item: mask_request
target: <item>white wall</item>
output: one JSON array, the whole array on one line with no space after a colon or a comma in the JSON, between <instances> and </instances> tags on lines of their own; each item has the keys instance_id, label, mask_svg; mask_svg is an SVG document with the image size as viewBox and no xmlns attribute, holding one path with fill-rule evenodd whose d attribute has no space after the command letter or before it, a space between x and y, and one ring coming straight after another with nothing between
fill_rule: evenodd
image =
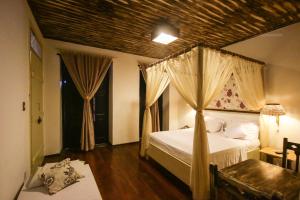
<instances>
[{"instance_id":1,"label":"white wall","mask_svg":"<svg viewBox=\"0 0 300 200\"><path fill-rule=\"evenodd\" d=\"M30 170L30 149L29 104L29 31L31 26L43 43L41 35L35 23L27 5L24 0L12 0L8 1L1 1L0 12L0 58L1 62L0 67L0 92L1 96L0 111L0 156L1 160L0 165L0 200L9 200L13 199L23 182L25 173L29 176ZM22 104L23 100L26 104L26 111L22 111Z\"/></svg>"},{"instance_id":2,"label":"white wall","mask_svg":"<svg viewBox=\"0 0 300 200\"><path fill-rule=\"evenodd\" d=\"M280 118L280 134L273 133L270 137L277 141L270 141L272 146L280 145L281 147L283 137L288 137L291 141L300 142L300 73L300 23L298 23L293 25L273 31L251 39L228 46L225 49L253 58L264 61L267 65L265 71L265 89L267 102L276 102L282 104L288 113ZM272 125L275 126L274 119L271 119Z\"/></svg>"},{"instance_id":3,"label":"white wall","mask_svg":"<svg viewBox=\"0 0 300 200\"><path fill-rule=\"evenodd\" d=\"M45 151L46 155L60 153L62 146L61 116L60 75L60 67L59 58L57 55L59 49L69 49L79 51L94 53L101 55L113 56L113 65L110 90L110 115L110 134L109 138L112 145L125 143L134 142L139 141L139 76L138 61L143 62L153 62L154 59L108 50L91 47L70 43L60 41L50 40L46 40L45 57L45 142L46 146Z\"/></svg>"}]
</instances>

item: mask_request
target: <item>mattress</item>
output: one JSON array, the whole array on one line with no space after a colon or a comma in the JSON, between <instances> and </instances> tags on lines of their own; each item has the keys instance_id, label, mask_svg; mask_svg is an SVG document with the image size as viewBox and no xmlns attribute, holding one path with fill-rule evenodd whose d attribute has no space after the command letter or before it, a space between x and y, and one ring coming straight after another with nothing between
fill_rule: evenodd
<instances>
[{"instance_id":1,"label":"mattress","mask_svg":"<svg viewBox=\"0 0 300 200\"><path fill-rule=\"evenodd\" d=\"M210 156L210 162L217 164L220 169L234 164L247 159L247 152L254 149L258 148L260 144L258 139L256 140L243 140L227 138L217 133L208 133L208 137ZM171 131L164 131L152 133L150 135L150 144L166 152L172 156L190 165L191 165L193 145L193 139L194 131L192 127L188 129L183 129Z\"/></svg>"},{"instance_id":2,"label":"mattress","mask_svg":"<svg viewBox=\"0 0 300 200\"><path fill-rule=\"evenodd\" d=\"M40 187L29 189L30 190L23 189L20 193L18 200L100 200L102 199L96 183L94 177L90 168L88 164L85 164L83 170L83 174L85 177L81 179L80 180L80 181L67 187L53 195L49 195L45 187Z\"/></svg>"}]
</instances>

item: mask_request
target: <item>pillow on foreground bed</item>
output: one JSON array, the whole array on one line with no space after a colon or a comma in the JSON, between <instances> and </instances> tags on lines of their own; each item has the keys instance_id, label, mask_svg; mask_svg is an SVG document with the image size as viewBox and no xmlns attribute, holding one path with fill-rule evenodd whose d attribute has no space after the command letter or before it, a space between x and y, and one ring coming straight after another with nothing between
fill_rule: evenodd
<instances>
[{"instance_id":1,"label":"pillow on foreground bed","mask_svg":"<svg viewBox=\"0 0 300 200\"><path fill-rule=\"evenodd\" d=\"M43 172L41 175L41 181L42 179L44 185L48 190L49 194L54 194L66 187L76 182L81 177L71 165L70 159L68 158L58 163L46 170L43 170Z\"/></svg>"},{"instance_id":2,"label":"pillow on foreground bed","mask_svg":"<svg viewBox=\"0 0 300 200\"><path fill-rule=\"evenodd\" d=\"M221 132L219 131L223 130L223 127L225 123L222 119L216 118L209 116L205 116L204 119L205 120L206 128L207 132L212 133Z\"/></svg>"},{"instance_id":3,"label":"pillow on foreground bed","mask_svg":"<svg viewBox=\"0 0 300 200\"><path fill-rule=\"evenodd\" d=\"M55 163L47 163L42 167L38 167L37 171L35 173L32 177L28 182L26 186L26 189L28 189L43 186L43 181L41 180L41 176L44 171L47 171L56 164L57 164L57 162ZM85 162L80 160L74 160L70 161L70 163L71 167L72 166L81 177L84 177L84 173L83 173ZM67 161L65 160L61 161L63 162Z\"/></svg>"},{"instance_id":4,"label":"pillow on foreground bed","mask_svg":"<svg viewBox=\"0 0 300 200\"><path fill-rule=\"evenodd\" d=\"M236 139L240 139L249 140L258 139L259 129L258 125L252 122L236 122L229 125L225 128L224 135L226 137Z\"/></svg>"}]
</instances>

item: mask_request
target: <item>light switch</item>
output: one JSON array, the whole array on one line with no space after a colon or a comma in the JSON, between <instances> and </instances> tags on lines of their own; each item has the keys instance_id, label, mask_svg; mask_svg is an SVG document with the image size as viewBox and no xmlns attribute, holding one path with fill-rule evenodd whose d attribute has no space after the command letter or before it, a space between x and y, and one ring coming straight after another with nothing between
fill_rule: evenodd
<instances>
[{"instance_id":1,"label":"light switch","mask_svg":"<svg viewBox=\"0 0 300 200\"><path fill-rule=\"evenodd\" d=\"M25 111L26 109L26 104L24 100L22 103L22 111Z\"/></svg>"}]
</instances>

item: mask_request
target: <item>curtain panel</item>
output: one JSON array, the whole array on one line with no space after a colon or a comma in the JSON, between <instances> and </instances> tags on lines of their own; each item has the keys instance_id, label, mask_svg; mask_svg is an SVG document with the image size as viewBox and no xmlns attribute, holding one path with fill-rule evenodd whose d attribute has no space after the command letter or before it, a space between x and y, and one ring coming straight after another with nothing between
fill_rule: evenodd
<instances>
[{"instance_id":1,"label":"curtain panel","mask_svg":"<svg viewBox=\"0 0 300 200\"><path fill-rule=\"evenodd\" d=\"M263 65L256 63L237 57L233 57L233 75L240 95L243 100L248 108L258 111L265 105L265 101L263 81ZM268 123L262 114L260 117L260 139L261 147L265 147L269 145L269 130Z\"/></svg>"},{"instance_id":2,"label":"curtain panel","mask_svg":"<svg viewBox=\"0 0 300 200\"><path fill-rule=\"evenodd\" d=\"M255 110L260 110L265 104L263 81L262 65L257 63L252 62L242 59L238 57L232 57L234 65L233 70L233 75L236 82L239 93L241 97L245 102L245 103L250 109Z\"/></svg>"},{"instance_id":3,"label":"curtain panel","mask_svg":"<svg viewBox=\"0 0 300 200\"><path fill-rule=\"evenodd\" d=\"M197 100L198 78L197 80L198 72L198 48L193 48L192 50L186 53L182 54L175 58L168 60L166 69L170 78L171 84L173 84L176 89L186 102L195 110L197 109Z\"/></svg>"},{"instance_id":4,"label":"curtain panel","mask_svg":"<svg viewBox=\"0 0 300 200\"><path fill-rule=\"evenodd\" d=\"M146 83L146 97L145 110L143 118L142 140L140 152L140 154L143 158L146 154L146 151L148 147L149 143L149 134L154 131L152 131L152 120L150 108L157 100L163 92L170 82L168 74L165 72L166 64L165 62L162 62L153 67L149 68L146 70L147 74Z\"/></svg>"},{"instance_id":5,"label":"curtain panel","mask_svg":"<svg viewBox=\"0 0 300 200\"><path fill-rule=\"evenodd\" d=\"M191 180L190 185L193 192L193 199L208 199L209 195L209 153L207 136L203 113L204 108L216 97L224 87L224 86L229 79L232 73L231 60L229 56L222 55L220 52L206 48L194 48L194 49L171 60L167 66L167 70L172 83L181 95L196 112L193 145L193 151L191 175Z\"/></svg>"},{"instance_id":6,"label":"curtain panel","mask_svg":"<svg viewBox=\"0 0 300 200\"><path fill-rule=\"evenodd\" d=\"M158 99L150 108L151 115L152 119L152 132L156 132L160 131L160 121L159 110ZM147 74L146 69L148 65L143 63L140 63L139 66L141 72L144 80L146 84L146 82Z\"/></svg>"},{"instance_id":7,"label":"curtain panel","mask_svg":"<svg viewBox=\"0 0 300 200\"><path fill-rule=\"evenodd\" d=\"M209 154L207 134L203 113L203 111L213 99L217 97L228 81L232 73L232 68L231 57L227 55L222 54L218 51L207 48L200 48L199 51L198 63L199 68L198 79L197 110L196 114L195 129L193 144L193 155L192 159L191 180L191 186L193 193L193 198L198 200L203 199L209 199Z\"/></svg>"},{"instance_id":8,"label":"curtain panel","mask_svg":"<svg viewBox=\"0 0 300 200\"><path fill-rule=\"evenodd\" d=\"M82 127L81 136L81 149L86 151L94 149L95 145L93 120L91 107L90 105L90 101L94 96L101 84L112 62L112 58L103 56L90 55L76 52L61 50L61 54L62 58L73 81L77 89L81 96L84 100L83 115Z\"/></svg>"}]
</instances>

